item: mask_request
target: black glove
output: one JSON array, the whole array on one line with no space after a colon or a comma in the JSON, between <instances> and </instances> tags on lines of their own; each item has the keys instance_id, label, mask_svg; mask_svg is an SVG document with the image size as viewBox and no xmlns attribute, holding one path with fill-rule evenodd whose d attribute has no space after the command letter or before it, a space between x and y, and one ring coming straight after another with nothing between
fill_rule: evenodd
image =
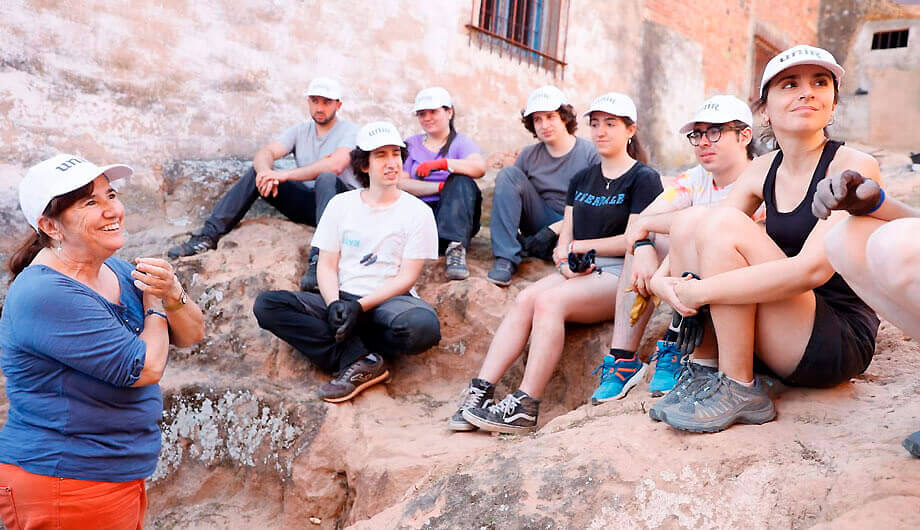
<instances>
[{"instance_id":1,"label":"black glove","mask_svg":"<svg viewBox=\"0 0 920 530\"><path fill-rule=\"evenodd\" d=\"M681 319L676 344L682 355L690 355L702 342L706 325L710 318L709 306L705 305L698 308L696 315L689 316L685 316ZM681 277L691 276L698 280L699 276L691 272L684 272Z\"/></svg>"},{"instance_id":2,"label":"black glove","mask_svg":"<svg viewBox=\"0 0 920 530\"><path fill-rule=\"evenodd\" d=\"M327 311L327 322L335 332L335 338L336 342L341 342L347 338L350 334L355 325L362 310L361 306L357 301L343 300L337 300L328 305Z\"/></svg>"},{"instance_id":3,"label":"black glove","mask_svg":"<svg viewBox=\"0 0 920 530\"><path fill-rule=\"evenodd\" d=\"M881 189L875 181L866 178L856 171L847 170L838 175L822 179L818 184L813 200L812 212L817 218L826 219L832 210L847 210L850 214L855 216L864 215L873 209L879 202L881 198Z\"/></svg>"},{"instance_id":4,"label":"black glove","mask_svg":"<svg viewBox=\"0 0 920 530\"><path fill-rule=\"evenodd\" d=\"M522 245L529 255L549 261L553 260L553 252L557 243L558 237L556 233L547 226L531 236L524 236L522 239Z\"/></svg>"},{"instance_id":5,"label":"black glove","mask_svg":"<svg viewBox=\"0 0 920 530\"><path fill-rule=\"evenodd\" d=\"M595 262L596 252L594 248L583 254L577 254L571 251L568 256L568 262L570 270L574 273L581 273L587 271Z\"/></svg>"}]
</instances>

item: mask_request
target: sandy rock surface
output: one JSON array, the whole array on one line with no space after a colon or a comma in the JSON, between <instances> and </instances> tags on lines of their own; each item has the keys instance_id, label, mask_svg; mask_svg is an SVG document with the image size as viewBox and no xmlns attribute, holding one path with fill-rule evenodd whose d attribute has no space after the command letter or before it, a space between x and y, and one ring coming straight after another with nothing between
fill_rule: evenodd
<instances>
[{"instance_id":1,"label":"sandy rock surface","mask_svg":"<svg viewBox=\"0 0 920 530\"><path fill-rule=\"evenodd\" d=\"M149 482L149 528L528 528L913 528L920 527L920 459L910 457L899 444L906 435L920 428L920 347L884 322L876 357L866 374L830 390L776 389L777 420L762 426L737 426L715 435L687 435L650 420L646 411L654 402L642 383L624 400L595 407L585 404L598 380L589 373L599 363L609 341L611 324L570 327L562 363L545 393L537 435L519 437L447 432L446 420L455 410L459 392L479 367L494 331L519 290L551 271L549 265L527 260L509 289L500 289L484 280L491 263L487 227L475 240L469 255L471 279L446 283L442 260L425 267L419 294L437 309L442 325L442 343L426 353L392 360L393 380L338 406L317 401L314 390L328 379L288 346L258 327L251 311L254 298L265 289L296 289L313 230L277 218L268 207L259 206L213 251L176 261L179 277L207 314L207 338L195 348L174 350L164 382L163 451L157 471ZM162 254L197 224L242 166L234 160L215 163L185 162L162 169L163 185L131 199L139 212L128 220L133 233L122 257ZM917 174L905 170L896 155L881 155L891 193L915 201ZM660 308L643 340L642 355L648 356L668 317ZM498 395L514 390L524 368L521 358L498 386ZM5 394L0 400L0 422L6 418Z\"/></svg>"}]
</instances>

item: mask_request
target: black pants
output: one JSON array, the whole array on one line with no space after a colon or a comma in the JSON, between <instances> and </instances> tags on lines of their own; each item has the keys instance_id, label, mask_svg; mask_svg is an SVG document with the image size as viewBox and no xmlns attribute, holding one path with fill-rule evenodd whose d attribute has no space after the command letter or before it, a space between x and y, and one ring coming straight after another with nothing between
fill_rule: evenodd
<instances>
[{"instance_id":1,"label":"black pants","mask_svg":"<svg viewBox=\"0 0 920 530\"><path fill-rule=\"evenodd\" d=\"M318 175L315 181L315 187L311 188L302 182L291 181L279 183L277 197L262 197L288 218L297 223L315 226L329 201L337 194L347 190L348 186L333 173L329 172ZM198 234L218 239L234 228L246 214L259 195L256 185L256 171L251 167L228 191L220 200Z\"/></svg>"},{"instance_id":2,"label":"black pants","mask_svg":"<svg viewBox=\"0 0 920 530\"><path fill-rule=\"evenodd\" d=\"M288 343L309 359L322 370L333 373L340 371L370 352L378 353L385 357L397 354L418 354L437 344L441 337L437 312L421 299L409 295L395 296L360 316L353 333L341 343L335 343L334 331L326 321L327 307L320 293L292 291L265 291L257 297L253 310L260 327L269 331ZM340 291L340 298L344 300L356 300L360 297Z\"/></svg>"},{"instance_id":3,"label":"black pants","mask_svg":"<svg viewBox=\"0 0 920 530\"><path fill-rule=\"evenodd\" d=\"M453 173L448 177L440 194L440 199L435 202L428 203L434 211L440 243L439 247L442 253L451 240L460 242L469 250L471 240L480 230L482 195L479 188L473 179L465 175Z\"/></svg>"}]
</instances>

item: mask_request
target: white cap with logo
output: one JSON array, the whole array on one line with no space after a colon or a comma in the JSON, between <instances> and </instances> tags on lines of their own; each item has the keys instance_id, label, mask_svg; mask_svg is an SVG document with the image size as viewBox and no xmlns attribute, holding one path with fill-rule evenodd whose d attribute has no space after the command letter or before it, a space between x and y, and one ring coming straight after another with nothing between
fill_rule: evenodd
<instances>
[{"instance_id":1,"label":"white cap with logo","mask_svg":"<svg viewBox=\"0 0 920 530\"><path fill-rule=\"evenodd\" d=\"M799 45L780 53L771 59L766 65L761 82L760 92L762 96L768 84L775 76L784 70L797 65L816 65L821 66L829 70L839 82L845 71L837 62L833 55L826 50L808 45Z\"/></svg>"},{"instance_id":2,"label":"white cap with logo","mask_svg":"<svg viewBox=\"0 0 920 530\"><path fill-rule=\"evenodd\" d=\"M529 95L523 117L527 117L535 112L546 112L558 110L560 106L567 103L567 99L562 91L556 87L551 85L546 85L535 90Z\"/></svg>"},{"instance_id":3,"label":"white cap with logo","mask_svg":"<svg viewBox=\"0 0 920 530\"><path fill-rule=\"evenodd\" d=\"M417 112L421 110L429 110L444 107L452 108L452 101L449 92L443 87L436 86L423 89L416 95L414 103L414 108L413 112Z\"/></svg>"},{"instance_id":4,"label":"white cap with logo","mask_svg":"<svg viewBox=\"0 0 920 530\"><path fill-rule=\"evenodd\" d=\"M19 197L21 209L30 225L38 231L38 219L53 199L82 187L104 173L113 186L117 188L120 180L130 177L134 172L130 166L117 164L99 167L81 157L69 154L58 154L31 167L19 185Z\"/></svg>"},{"instance_id":5,"label":"white cap with logo","mask_svg":"<svg viewBox=\"0 0 920 530\"><path fill-rule=\"evenodd\" d=\"M687 133L694 129L696 123L725 124L736 120L742 122L749 126L753 126L753 118L752 113L748 105L737 97L730 95L716 95L705 101L696 111L692 119L680 128L679 133Z\"/></svg>"},{"instance_id":6,"label":"white cap with logo","mask_svg":"<svg viewBox=\"0 0 920 530\"><path fill-rule=\"evenodd\" d=\"M368 152L383 146L394 145L401 147L406 147L397 129L391 122L385 121L375 121L365 125L358 131L356 143L357 147L364 151Z\"/></svg>"},{"instance_id":7,"label":"white cap with logo","mask_svg":"<svg viewBox=\"0 0 920 530\"><path fill-rule=\"evenodd\" d=\"M333 100L337 100L341 101L342 91L340 83L333 79L320 77L312 80L305 93L306 96L318 96Z\"/></svg>"},{"instance_id":8,"label":"white cap with logo","mask_svg":"<svg viewBox=\"0 0 920 530\"><path fill-rule=\"evenodd\" d=\"M596 98L592 103L588 111L583 114L589 117L591 113L596 111L603 112L616 116L629 118L634 124L637 120L637 109L632 99L627 95L615 92L610 92Z\"/></svg>"}]
</instances>

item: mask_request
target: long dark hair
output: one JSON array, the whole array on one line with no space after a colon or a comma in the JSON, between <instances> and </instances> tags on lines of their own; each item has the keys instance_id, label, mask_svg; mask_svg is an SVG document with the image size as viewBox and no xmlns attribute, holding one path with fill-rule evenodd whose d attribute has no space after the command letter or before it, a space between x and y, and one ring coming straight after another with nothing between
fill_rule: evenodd
<instances>
[{"instance_id":1,"label":"long dark hair","mask_svg":"<svg viewBox=\"0 0 920 530\"><path fill-rule=\"evenodd\" d=\"M629 140L626 147L627 153L630 157L643 163L648 163L649 158L647 152L640 142L638 134L638 127L637 132ZM618 117L624 124L628 128L634 124L633 120L627 117Z\"/></svg>"},{"instance_id":2,"label":"long dark hair","mask_svg":"<svg viewBox=\"0 0 920 530\"><path fill-rule=\"evenodd\" d=\"M457 134L454 124L454 119L456 116L456 109L452 109L453 111L450 118L449 123L449 133L446 141L444 145L439 151L437 155L438 158L443 158L446 156L449 149ZM451 110L449 107L443 106L444 110Z\"/></svg>"},{"instance_id":3,"label":"long dark hair","mask_svg":"<svg viewBox=\"0 0 920 530\"><path fill-rule=\"evenodd\" d=\"M32 262L41 249L52 246L53 240L46 234L40 230L31 230L29 234L9 258L7 265L10 275L10 284L18 274ZM59 219L61 214L77 202L92 195L95 183L92 181L81 187L52 199L41 215L54 219Z\"/></svg>"}]
</instances>

